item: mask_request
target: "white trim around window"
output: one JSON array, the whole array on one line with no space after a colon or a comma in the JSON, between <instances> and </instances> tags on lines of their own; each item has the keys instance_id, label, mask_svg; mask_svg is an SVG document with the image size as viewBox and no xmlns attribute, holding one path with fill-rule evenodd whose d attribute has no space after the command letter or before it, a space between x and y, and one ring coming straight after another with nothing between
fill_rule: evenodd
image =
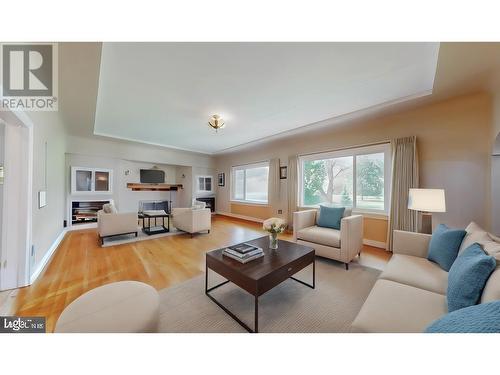
<instances>
[{"instance_id":1,"label":"white trim around window","mask_svg":"<svg viewBox=\"0 0 500 375\"><path fill-rule=\"evenodd\" d=\"M196 192L199 193L213 193L214 189L213 176L205 175L197 175L196 178Z\"/></svg>"},{"instance_id":2,"label":"white trim around window","mask_svg":"<svg viewBox=\"0 0 500 375\"><path fill-rule=\"evenodd\" d=\"M236 166L231 167L230 186L231 184L231 202L238 203L256 205L268 205L269 168L269 161L255 163ZM262 191L256 191L248 192L248 184L251 183L247 177L247 171L254 169L259 169L261 168L267 168L265 182L261 182ZM253 186L253 190L255 190L255 186ZM241 187L236 185L241 184ZM251 193L253 195L252 199Z\"/></svg>"},{"instance_id":3,"label":"white trim around window","mask_svg":"<svg viewBox=\"0 0 500 375\"><path fill-rule=\"evenodd\" d=\"M387 215L389 211L390 201L390 196L392 172L391 163L392 165L390 143L384 143L375 145L358 147L335 151L299 156L299 176L298 180L299 186L298 207L318 207L319 204L308 205L304 203L304 162L319 160L331 159L345 157L353 157L352 168L353 168L352 175L352 209L354 213L369 213L383 215ZM356 161L358 156L368 155L382 153L384 154L384 209L357 208L357 180Z\"/></svg>"}]
</instances>

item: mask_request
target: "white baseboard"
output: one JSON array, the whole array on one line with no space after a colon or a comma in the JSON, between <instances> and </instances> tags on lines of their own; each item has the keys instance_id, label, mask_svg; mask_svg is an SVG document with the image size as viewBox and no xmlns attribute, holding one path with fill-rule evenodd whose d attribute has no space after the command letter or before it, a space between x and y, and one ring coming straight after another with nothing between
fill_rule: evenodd
<instances>
[{"instance_id":1,"label":"white baseboard","mask_svg":"<svg viewBox=\"0 0 500 375\"><path fill-rule=\"evenodd\" d=\"M237 218L245 220L259 223L263 223L264 221L264 219L256 218L243 215L236 214L220 211L215 212L219 215Z\"/></svg>"},{"instance_id":2,"label":"white baseboard","mask_svg":"<svg viewBox=\"0 0 500 375\"><path fill-rule=\"evenodd\" d=\"M67 231L67 229L63 229L63 230L56 239L46 253L42 259L40 263L36 269L32 274L30 278L30 284L32 284L36 280L50 260L53 255L61 242L64 238Z\"/></svg>"},{"instance_id":3,"label":"white baseboard","mask_svg":"<svg viewBox=\"0 0 500 375\"><path fill-rule=\"evenodd\" d=\"M385 249L387 248L387 244L384 242L376 241L367 239L363 239L363 244L374 247Z\"/></svg>"}]
</instances>

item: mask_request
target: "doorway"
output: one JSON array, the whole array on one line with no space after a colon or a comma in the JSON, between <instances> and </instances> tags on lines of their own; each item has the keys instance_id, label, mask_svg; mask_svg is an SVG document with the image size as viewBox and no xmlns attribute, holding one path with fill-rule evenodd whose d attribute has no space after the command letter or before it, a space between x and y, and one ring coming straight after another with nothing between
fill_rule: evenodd
<instances>
[{"instance_id":1,"label":"doorway","mask_svg":"<svg viewBox=\"0 0 500 375\"><path fill-rule=\"evenodd\" d=\"M0 290L12 289L28 285L30 276L30 263L32 203L32 167L33 129L32 124L28 117L23 114L15 114L3 110L0 114Z\"/></svg>"}]
</instances>

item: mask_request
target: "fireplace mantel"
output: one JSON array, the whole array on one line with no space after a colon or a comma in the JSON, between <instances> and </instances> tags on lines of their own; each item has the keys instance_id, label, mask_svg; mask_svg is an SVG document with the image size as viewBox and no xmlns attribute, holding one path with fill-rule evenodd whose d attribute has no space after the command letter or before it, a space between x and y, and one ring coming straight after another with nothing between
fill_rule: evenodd
<instances>
[{"instance_id":1,"label":"fireplace mantel","mask_svg":"<svg viewBox=\"0 0 500 375\"><path fill-rule=\"evenodd\" d=\"M176 191L183 188L183 184L166 184L138 183L127 183L127 188L131 189L133 191Z\"/></svg>"}]
</instances>

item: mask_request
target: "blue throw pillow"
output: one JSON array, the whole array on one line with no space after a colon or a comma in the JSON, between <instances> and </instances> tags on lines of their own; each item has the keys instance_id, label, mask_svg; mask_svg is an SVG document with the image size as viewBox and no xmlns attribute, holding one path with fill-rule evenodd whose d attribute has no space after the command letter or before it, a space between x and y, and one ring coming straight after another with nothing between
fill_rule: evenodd
<instances>
[{"instance_id":1,"label":"blue throw pillow","mask_svg":"<svg viewBox=\"0 0 500 375\"><path fill-rule=\"evenodd\" d=\"M317 225L321 227L325 227L340 230L341 219L343 218L345 207L334 207L320 206L319 219Z\"/></svg>"},{"instance_id":2,"label":"blue throw pillow","mask_svg":"<svg viewBox=\"0 0 500 375\"><path fill-rule=\"evenodd\" d=\"M432 235L429 245L427 259L436 263L445 271L449 271L457 256L460 246L467 231L460 229L451 229L441 223L436 229Z\"/></svg>"},{"instance_id":3,"label":"blue throw pillow","mask_svg":"<svg viewBox=\"0 0 500 375\"><path fill-rule=\"evenodd\" d=\"M494 257L487 255L479 244L474 243L463 251L457 258L450 269L448 276L448 284L447 295L448 311L450 312L477 304L481 297L485 285L489 277L496 267L496 261Z\"/></svg>"},{"instance_id":4,"label":"blue throw pillow","mask_svg":"<svg viewBox=\"0 0 500 375\"><path fill-rule=\"evenodd\" d=\"M500 301L492 301L494 302L485 303L464 308L447 314L432 323L426 328L425 332L432 333L500 333Z\"/></svg>"}]
</instances>

